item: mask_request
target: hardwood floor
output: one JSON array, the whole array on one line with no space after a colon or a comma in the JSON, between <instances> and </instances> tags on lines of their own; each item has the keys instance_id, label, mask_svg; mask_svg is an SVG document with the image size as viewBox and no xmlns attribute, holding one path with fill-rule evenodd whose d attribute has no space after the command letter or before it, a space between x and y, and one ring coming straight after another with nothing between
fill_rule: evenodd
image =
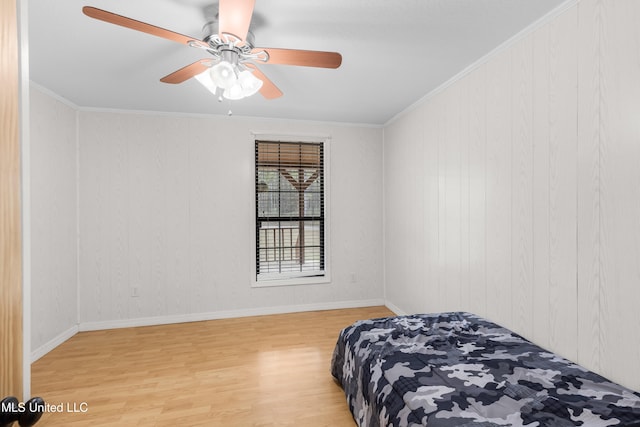
<instances>
[{"instance_id":1,"label":"hardwood floor","mask_svg":"<svg viewBox=\"0 0 640 427\"><path fill-rule=\"evenodd\" d=\"M233 427L256 426L355 426L343 390L334 381L329 371L332 352L340 329L360 319L394 315L385 307L364 308L297 313L79 333L32 365L32 395L40 396L64 412L47 412L36 426L218 426Z\"/></svg>"}]
</instances>

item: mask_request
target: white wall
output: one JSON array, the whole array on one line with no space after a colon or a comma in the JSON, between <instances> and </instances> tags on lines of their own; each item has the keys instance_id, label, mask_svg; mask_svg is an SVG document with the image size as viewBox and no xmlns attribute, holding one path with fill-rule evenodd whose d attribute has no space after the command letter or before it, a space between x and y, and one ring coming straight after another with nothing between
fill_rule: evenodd
<instances>
[{"instance_id":1,"label":"white wall","mask_svg":"<svg viewBox=\"0 0 640 427\"><path fill-rule=\"evenodd\" d=\"M76 111L71 107L59 101L35 87L30 88L30 142L31 218L31 345L36 359L76 332L78 319L77 304L77 240L76 129Z\"/></svg>"},{"instance_id":2,"label":"white wall","mask_svg":"<svg viewBox=\"0 0 640 427\"><path fill-rule=\"evenodd\" d=\"M464 310L475 312L509 327L540 344L634 389L640 389L640 310L636 309L640 298L640 29L640 2L632 0L604 1L584 0L498 54L438 94L428 98L389 124L384 131L385 262L385 290L389 305L405 312Z\"/></svg>"},{"instance_id":3,"label":"white wall","mask_svg":"<svg viewBox=\"0 0 640 427\"><path fill-rule=\"evenodd\" d=\"M386 297L391 306L405 312L470 310L504 324L539 343L635 389L640 389L640 310L636 310L640 272L640 79L639 2L583 0L561 16L521 40L445 90L408 111L384 129L384 156L381 129L342 125L222 117L203 118L79 111L33 89L31 100L33 278L32 293L32 348L42 352L73 332L79 321L86 329L243 313L273 311L372 301L382 298L383 269ZM253 261L252 146L251 131L331 135L331 238L332 284L250 289L250 266ZM78 221L81 234L79 258L75 241ZM132 286L138 286L140 297L130 297Z\"/></svg>"},{"instance_id":4,"label":"white wall","mask_svg":"<svg viewBox=\"0 0 640 427\"><path fill-rule=\"evenodd\" d=\"M264 313L319 307L334 307L383 302L382 265L382 128L226 117L201 118L143 114L81 111L79 115L80 175L80 329L195 319L255 312ZM251 271L255 261L254 238L253 172L254 146L251 132L330 136L330 252L331 284L258 288L251 288ZM138 288L139 297L131 297L133 287Z\"/></svg>"},{"instance_id":5,"label":"white wall","mask_svg":"<svg viewBox=\"0 0 640 427\"><path fill-rule=\"evenodd\" d=\"M30 105L32 214L32 358L36 360L79 330L324 308L334 308L383 303L382 264L382 128L360 126L223 117L200 118L142 114L83 111L43 89L32 85ZM251 132L330 136L330 252L331 284L259 288L250 288L254 251L253 161L254 149ZM132 286L138 288L139 297L131 297Z\"/></svg>"}]
</instances>

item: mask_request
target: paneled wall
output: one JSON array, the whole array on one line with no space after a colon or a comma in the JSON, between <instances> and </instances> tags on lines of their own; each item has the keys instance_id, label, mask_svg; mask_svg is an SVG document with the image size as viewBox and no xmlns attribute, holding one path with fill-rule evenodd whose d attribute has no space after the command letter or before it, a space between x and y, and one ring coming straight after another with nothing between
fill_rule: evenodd
<instances>
[{"instance_id":1,"label":"paneled wall","mask_svg":"<svg viewBox=\"0 0 640 427\"><path fill-rule=\"evenodd\" d=\"M640 78L640 28L637 24L640 17L640 3L632 0L615 1L581 2L579 19L585 43L580 45L579 90L579 183L578 250L581 315L580 343L586 355L605 375L627 377L636 390L640 390L640 312L637 303L640 299ZM594 350L594 342L600 345ZM597 313L597 317L588 313Z\"/></svg>"},{"instance_id":2,"label":"paneled wall","mask_svg":"<svg viewBox=\"0 0 640 427\"><path fill-rule=\"evenodd\" d=\"M159 115L80 111L79 116L79 199L80 247L79 251L80 325L86 329L168 321L189 320L218 315L285 310L311 307L383 302L382 267L382 128L227 117L196 118ZM329 179L330 191L330 255L331 283L311 285L251 288L252 266L255 262L253 186L254 140L252 132L330 137Z\"/></svg>"},{"instance_id":3,"label":"paneled wall","mask_svg":"<svg viewBox=\"0 0 640 427\"><path fill-rule=\"evenodd\" d=\"M77 113L74 108L32 86L30 94L30 153L31 203L31 346L37 358L76 332L78 319L77 246Z\"/></svg>"},{"instance_id":4,"label":"paneled wall","mask_svg":"<svg viewBox=\"0 0 640 427\"><path fill-rule=\"evenodd\" d=\"M405 312L468 310L502 323L536 342L632 388L640 390L640 310L636 309L640 294L640 34L640 2L632 0L584 0L521 39L439 93L401 115L384 129L385 291L390 306Z\"/></svg>"}]
</instances>

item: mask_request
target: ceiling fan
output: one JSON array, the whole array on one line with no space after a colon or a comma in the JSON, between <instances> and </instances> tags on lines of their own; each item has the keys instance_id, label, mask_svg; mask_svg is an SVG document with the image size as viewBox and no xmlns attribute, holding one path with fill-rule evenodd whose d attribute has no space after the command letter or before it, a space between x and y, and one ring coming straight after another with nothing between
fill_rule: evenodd
<instances>
[{"instance_id":1,"label":"ceiling fan","mask_svg":"<svg viewBox=\"0 0 640 427\"><path fill-rule=\"evenodd\" d=\"M249 30L256 0L219 0L218 19L210 22L203 27L204 37L200 39L178 33L140 21L90 6L83 7L82 12L89 17L170 40L208 52L213 57L196 61L160 79L164 83L178 84L194 77L219 98L238 99L253 95L259 91L266 99L274 99L283 95L282 91L259 70L257 64L273 64L328 68L334 69L340 67L342 60L341 54L334 52L255 47L253 33Z\"/></svg>"}]
</instances>

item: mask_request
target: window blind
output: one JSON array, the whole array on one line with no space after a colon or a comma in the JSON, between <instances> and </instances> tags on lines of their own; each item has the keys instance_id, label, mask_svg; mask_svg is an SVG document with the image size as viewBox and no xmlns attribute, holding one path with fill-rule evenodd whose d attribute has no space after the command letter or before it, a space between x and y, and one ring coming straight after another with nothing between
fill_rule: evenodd
<instances>
[{"instance_id":1,"label":"window blind","mask_svg":"<svg viewBox=\"0 0 640 427\"><path fill-rule=\"evenodd\" d=\"M256 262L257 279L261 280L324 275L325 261L324 234L325 230L324 177L324 152L323 143L256 141L255 148Z\"/></svg>"}]
</instances>

